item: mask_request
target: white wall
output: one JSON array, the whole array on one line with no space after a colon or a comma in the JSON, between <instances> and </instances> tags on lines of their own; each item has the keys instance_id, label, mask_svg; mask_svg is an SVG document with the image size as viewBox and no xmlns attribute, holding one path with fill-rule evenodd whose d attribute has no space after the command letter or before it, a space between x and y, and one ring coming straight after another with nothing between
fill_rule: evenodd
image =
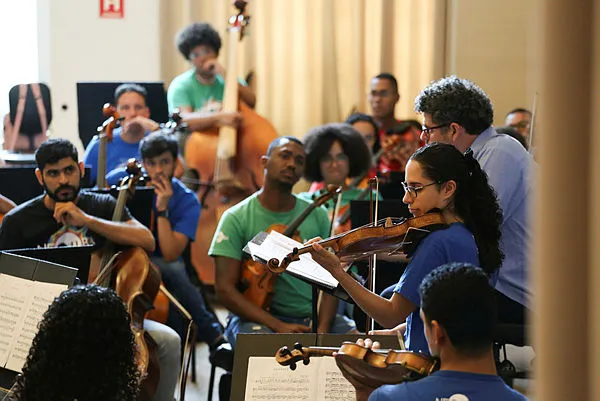
<instances>
[{"instance_id":1,"label":"white wall","mask_svg":"<svg viewBox=\"0 0 600 401\"><path fill-rule=\"evenodd\" d=\"M124 0L124 19L107 19L99 17L99 0L37 0L38 8L39 61L40 79L49 84L52 94L53 116L52 135L68 138L78 146L79 150L83 150L78 132L76 84L79 81L160 81L159 0Z\"/></svg>"},{"instance_id":2,"label":"white wall","mask_svg":"<svg viewBox=\"0 0 600 401\"><path fill-rule=\"evenodd\" d=\"M23 83L38 82L38 36L35 16L36 0L19 0L10 3L10 12L0 12L0 51L2 62L0 78L0 117L4 116L9 110L8 92L12 86ZM3 6L8 2L2 2Z\"/></svg>"}]
</instances>

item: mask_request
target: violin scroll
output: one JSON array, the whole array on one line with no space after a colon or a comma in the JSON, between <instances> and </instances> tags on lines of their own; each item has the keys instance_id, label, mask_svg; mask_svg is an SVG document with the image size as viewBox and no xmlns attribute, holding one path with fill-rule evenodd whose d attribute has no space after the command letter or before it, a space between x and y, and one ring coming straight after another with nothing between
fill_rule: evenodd
<instances>
[{"instance_id":1,"label":"violin scroll","mask_svg":"<svg viewBox=\"0 0 600 401\"><path fill-rule=\"evenodd\" d=\"M285 366L289 366L291 370L295 370L297 366L297 362L302 361L304 365L308 365L310 361L309 356L303 352L303 347L298 341L294 345L293 349L289 349L286 345L278 350L275 356L276 360L280 365Z\"/></svg>"}]
</instances>

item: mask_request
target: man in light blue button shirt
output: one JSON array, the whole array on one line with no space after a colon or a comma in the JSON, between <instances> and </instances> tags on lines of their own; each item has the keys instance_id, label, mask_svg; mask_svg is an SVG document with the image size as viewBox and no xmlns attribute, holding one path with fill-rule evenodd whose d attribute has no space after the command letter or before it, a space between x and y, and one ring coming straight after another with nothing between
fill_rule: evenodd
<instances>
[{"instance_id":1,"label":"man in light blue button shirt","mask_svg":"<svg viewBox=\"0 0 600 401\"><path fill-rule=\"evenodd\" d=\"M534 165L530 154L512 137L498 134L493 127L493 108L490 100L483 90L470 81L452 76L434 82L424 89L415 100L415 110L423 114L423 127L421 139L427 142L440 142L452 144L464 153L469 147L488 176L489 182L496 192L503 214L501 245L505 255L496 286L498 298L499 318L500 323L524 324L526 308L529 304L528 259L530 244L530 224L528 216L528 204L532 194L532 169Z\"/></svg>"}]
</instances>

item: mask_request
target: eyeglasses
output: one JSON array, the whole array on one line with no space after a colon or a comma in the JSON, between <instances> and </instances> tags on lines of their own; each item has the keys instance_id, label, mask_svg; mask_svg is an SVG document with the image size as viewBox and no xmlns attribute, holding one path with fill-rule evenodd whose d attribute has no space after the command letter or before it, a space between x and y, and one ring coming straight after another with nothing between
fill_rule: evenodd
<instances>
[{"instance_id":1,"label":"eyeglasses","mask_svg":"<svg viewBox=\"0 0 600 401\"><path fill-rule=\"evenodd\" d=\"M438 126L430 127L422 126L421 132L427 134L425 135L429 135L431 131L432 131L439 128L445 127L450 125L450 123L445 123L447 124L436 125Z\"/></svg>"},{"instance_id":2,"label":"eyeglasses","mask_svg":"<svg viewBox=\"0 0 600 401\"><path fill-rule=\"evenodd\" d=\"M339 163L348 162L348 156L344 153L339 153L334 156L333 156L329 154L324 155L320 160L322 163L331 164L335 161Z\"/></svg>"},{"instance_id":3,"label":"eyeglasses","mask_svg":"<svg viewBox=\"0 0 600 401\"><path fill-rule=\"evenodd\" d=\"M439 182L432 182L432 183L417 187L407 185L407 182L403 182L401 183L404 189L405 193L406 193L412 197L410 198L417 198L419 192L423 190L425 188L434 185L439 184Z\"/></svg>"}]
</instances>

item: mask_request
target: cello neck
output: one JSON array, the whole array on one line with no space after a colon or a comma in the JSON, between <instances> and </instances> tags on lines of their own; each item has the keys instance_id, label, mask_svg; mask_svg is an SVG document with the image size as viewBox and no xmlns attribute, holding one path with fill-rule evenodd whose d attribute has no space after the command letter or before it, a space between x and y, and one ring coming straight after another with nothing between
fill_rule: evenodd
<instances>
[{"instance_id":1,"label":"cello neck","mask_svg":"<svg viewBox=\"0 0 600 401\"><path fill-rule=\"evenodd\" d=\"M103 131L98 134L99 141L98 158L97 181L97 188L107 188L106 177L106 159L107 145L108 137Z\"/></svg>"}]
</instances>

